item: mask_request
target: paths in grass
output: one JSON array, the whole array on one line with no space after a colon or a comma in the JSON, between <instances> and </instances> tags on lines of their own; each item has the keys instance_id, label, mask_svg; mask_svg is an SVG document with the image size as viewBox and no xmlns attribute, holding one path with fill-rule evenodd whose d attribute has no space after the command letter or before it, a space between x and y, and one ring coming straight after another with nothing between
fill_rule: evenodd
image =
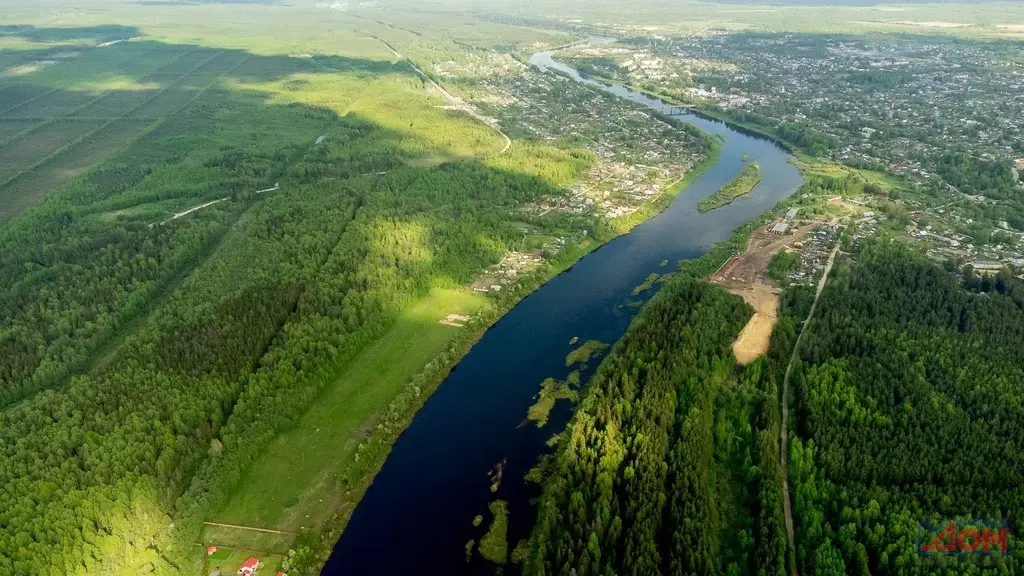
<instances>
[{"instance_id":1,"label":"paths in grass","mask_svg":"<svg viewBox=\"0 0 1024 576\"><path fill-rule=\"evenodd\" d=\"M9 120L5 119L0 121L0 146L2 146L5 140L14 138L20 133L36 125L38 121L27 119Z\"/></svg>"},{"instance_id":2,"label":"paths in grass","mask_svg":"<svg viewBox=\"0 0 1024 576\"><path fill-rule=\"evenodd\" d=\"M0 115L3 115L44 96L54 90L47 87L30 84L13 84L0 87Z\"/></svg>"},{"instance_id":3,"label":"paths in grass","mask_svg":"<svg viewBox=\"0 0 1024 576\"><path fill-rule=\"evenodd\" d=\"M227 506L212 521L292 531L318 524L327 518L340 502L339 488L335 480L336 471L349 459L368 427L372 427L374 415L383 410L408 381L456 335L460 329L440 324L440 320L452 313L472 315L486 303L486 297L475 293L435 289L429 296L406 312L401 319L382 336L357 355L340 376L321 395L295 428L278 435L265 449L258 460L247 469Z\"/></svg>"},{"instance_id":4,"label":"paths in grass","mask_svg":"<svg viewBox=\"0 0 1024 576\"><path fill-rule=\"evenodd\" d=\"M96 98L97 94L85 91L72 91L58 90L23 105L5 114L6 117L13 119L38 119L64 116L87 104Z\"/></svg>"}]
</instances>

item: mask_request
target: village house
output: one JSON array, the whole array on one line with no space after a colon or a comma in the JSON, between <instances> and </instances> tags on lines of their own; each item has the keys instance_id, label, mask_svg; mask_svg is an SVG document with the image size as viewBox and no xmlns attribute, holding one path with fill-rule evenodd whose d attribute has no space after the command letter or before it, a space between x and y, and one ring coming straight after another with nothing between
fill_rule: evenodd
<instances>
[{"instance_id":1,"label":"village house","mask_svg":"<svg viewBox=\"0 0 1024 576\"><path fill-rule=\"evenodd\" d=\"M260 565L259 560L254 557L250 557L242 563L237 572L237 576L253 576L256 572Z\"/></svg>"}]
</instances>

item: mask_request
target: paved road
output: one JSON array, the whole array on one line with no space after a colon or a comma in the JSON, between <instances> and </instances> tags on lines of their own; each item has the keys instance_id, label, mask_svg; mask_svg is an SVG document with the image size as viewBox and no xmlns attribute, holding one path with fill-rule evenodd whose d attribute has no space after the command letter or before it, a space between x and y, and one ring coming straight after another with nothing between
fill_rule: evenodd
<instances>
[{"instance_id":1,"label":"paved road","mask_svg":"<svg viewBox=\"0 0 1024 576\"><path fill-rule=\"evenodd\" d=\"M785 521L789 546L795 556L796 550L789 484L788 465L788 431L789 409L789 382L793 364L798 355L799 347L805 331L814 315L820 296L823 291L842 241L838 239L836 245L830 255L821 278L818 284L814 301L796 342L784 377L782 407L782 422L780 431L781 457L781 465L786 483L784 493L784 507ZM791 571L791 576L798 576L795 561Z\"/></svg>"}]
</instances>

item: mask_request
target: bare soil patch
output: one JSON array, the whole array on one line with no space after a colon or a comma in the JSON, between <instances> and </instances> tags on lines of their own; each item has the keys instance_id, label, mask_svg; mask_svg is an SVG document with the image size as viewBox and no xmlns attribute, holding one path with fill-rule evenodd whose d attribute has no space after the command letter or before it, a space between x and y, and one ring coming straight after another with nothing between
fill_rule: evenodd
<instances>
[{"instance_id":1,"label":"bare soil patch","mask_svg":"<svg viewBox=\"0 0 1024 576\"><path fill-rule=\"evenodd\" d=\"M814 223L794 230L794 234L776 235L767 232L767 226L752 234L743 253L735 256L711 276L710 281L724 287L734 294L741 296L756 312L733 343L733 351L739 364L746 365L767 352L771 333L777 321L778 310L781 287L768 276L768 263L775 254L800 240L818 224Z\"/></svg>"},{"instance_id":2,"label":"bare soil patch","mask_svg":"<svg viewBox=\"0 0 1024 576\"><path fill-rule=\"evenodd\" d=\"M733 351L738 363L742 365L747 365L767 352L769 346L771 333L778 319L779 290L765 285L759 285L748 290L730 289L732 293L739 295L754 308L755 312L750 320L740 333L733 345Z\"/></svg>"}]
</instances>

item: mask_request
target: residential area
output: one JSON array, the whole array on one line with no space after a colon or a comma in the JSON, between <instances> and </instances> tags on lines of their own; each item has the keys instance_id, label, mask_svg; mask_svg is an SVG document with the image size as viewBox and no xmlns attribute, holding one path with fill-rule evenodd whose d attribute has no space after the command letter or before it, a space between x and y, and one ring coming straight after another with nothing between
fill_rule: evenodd
<instances>
[{"instance_id":1,"label":"residential area","mask_svg":"<svg viewBox=\"0 0 1024 576\"><path fill-rule=\"evenodd\" d=\"M579 214L591 212L609 218L632 214L644 204L656 198L705 158L704 145L696 136L672 126L655 116L647 109L611 95L592 90L574 81L524 65L506 55L493 55L487 58L437 64L436 73L446 85L454 85L459 93L484 113L498 120L503 130L515 140L532 140L568 147L583 147L594 154L595 162L586 179L571 185L568 196L550 197L524 209L531 214L542 215L555 211Z\"/></svg>"},{"instance_id":2,"label":"residential area","mask_svg":"<svg viewBox=\"0 0 1024 576\"><path fill-rule=\"evenodd\" d=\"M731 34L705 31L687 36L644 38L565 51L567 61L695 105L712 106L727 112L731 119L772 131L814 153L852 165L891 172L917 182L949 187L969 194L1004 193L1023 187L1019 174L1024 156L1024 67L1009 44L999 49L981 42L903 41L881 38L802 35ZM673 69L671 83L661 70Z\"/></svg>"}]
</instances>

